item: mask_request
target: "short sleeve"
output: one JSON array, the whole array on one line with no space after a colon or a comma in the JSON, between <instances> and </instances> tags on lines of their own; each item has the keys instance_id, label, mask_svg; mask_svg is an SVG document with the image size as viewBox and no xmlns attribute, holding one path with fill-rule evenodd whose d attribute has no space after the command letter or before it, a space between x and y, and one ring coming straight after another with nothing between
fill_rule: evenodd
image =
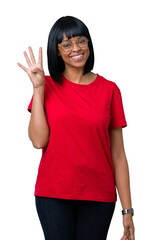
<instances>
[{"instance_id":1,"label":"short sleeve","mask_svg":"<svg viewBox=\"0 0 152 240\"><path fill-rule=\"evenodd\" d=\"M114 95L116 95L113 99L113 101L111 105L111 117L109 127L110 130L120 127L124 127L123 128L127 126L127 124L124 111L122 98L120 90L117 86L118 85L114 85L116 86L116 89Z\"/></svg>"},{"instance_id":2,"label":"short sleeve","mask_svg":"<svg viewBox=\"0 0 152 240\"><path fill-rule=\"evenodd\" d=\"M33 99L33 95L28 106L27 110L31 113L32 105Z\"/></svg>"}]
</instances>

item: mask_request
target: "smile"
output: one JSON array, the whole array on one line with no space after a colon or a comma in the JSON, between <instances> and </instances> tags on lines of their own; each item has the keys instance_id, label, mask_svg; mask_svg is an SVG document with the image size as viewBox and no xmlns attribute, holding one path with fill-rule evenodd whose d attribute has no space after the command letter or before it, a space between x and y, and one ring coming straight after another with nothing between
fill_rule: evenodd
<instances>
[{"instance_id":1,"label":"smile","mask_svg":"<svg viewBox=\"0 0 152 240\"><path fill-rule=\"evenodd\" d=\"M83 54L79 54L81 55L74 56L71 58L78 59L76 58L81 58Z\"/></svg>"},{"instance_id":2,"label":"smile","mask_svg":"<svg viewBox=\"0 0 152 240\"><path fill-rule=\"evenodd\" d=\"M84 53L77 55L71 57L72 61L77 62L82 61L84 58Z\"/></svg>"}]
</instances>

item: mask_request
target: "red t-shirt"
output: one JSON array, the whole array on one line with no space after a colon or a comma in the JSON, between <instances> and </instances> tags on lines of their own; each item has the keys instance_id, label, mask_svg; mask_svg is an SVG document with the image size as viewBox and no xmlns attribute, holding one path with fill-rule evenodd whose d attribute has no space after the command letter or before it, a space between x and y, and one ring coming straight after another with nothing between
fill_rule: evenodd
<instances>
[{"instance_id":1,"label":"red t-shirt","mask_svg":"<svg viewBox=\"0 0 152 240\"><path fill-rule=\"evenodd\" d=\"M113 202L117 201L114 170L111 158L109 130L120 127L126 127L127 123L125 117L120 89L113 81L108 80L98 74L96 78L92 83L86 85L74 83L69 80L62 75L62 85L55 81L49 76L45 76L44 105L50 130L50 139L48 144L42 150L42 155L38 170L37 178L35 186L35 196L39 196L66 199L85 200L98 201ZM27 110L31 112L33 95Z\"/></svg>"}]
</instances>

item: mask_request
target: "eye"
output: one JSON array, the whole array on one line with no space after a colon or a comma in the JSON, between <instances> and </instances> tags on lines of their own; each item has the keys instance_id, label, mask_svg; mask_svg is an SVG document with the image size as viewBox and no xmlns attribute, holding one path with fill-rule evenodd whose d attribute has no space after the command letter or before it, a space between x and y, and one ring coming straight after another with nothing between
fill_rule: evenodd
<instances>
[{"instance_id":1,"label":"eye","mask_svg":"<svg viewBox=\"0 0 152 240\"><path fill-rule=\"evenodd\" d=\"M70 43L67 43L62 45L64 48L67 48L71 46L71 44Z\"/></svg>"},{"instance_id":2,"label":"eye","mask_svg":"<svg viewBox=\"0 0 152 240\"><path fill-rule=\"evenodd\" d=\"M81 39L80 41L79 39L79 44L85 44L86 40L85 39Z\"/></svg>"}]
</instances>

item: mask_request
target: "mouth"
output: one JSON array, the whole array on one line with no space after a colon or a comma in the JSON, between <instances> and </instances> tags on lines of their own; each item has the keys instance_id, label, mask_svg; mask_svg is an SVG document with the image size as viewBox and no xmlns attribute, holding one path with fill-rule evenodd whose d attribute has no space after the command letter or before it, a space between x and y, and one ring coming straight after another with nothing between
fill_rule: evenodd
<instances>
[{"instance_id":1,"label":"mouth","mask_svg":"<svg viewBox=\"0 0 152 240\"><path fill-rule=\"evenodd\" d=\"M84 53L80 54L79 54L69 57L76 61L76 60L79 61L77 60L82 60L84 55Z\"/></svg>"}]
</instances>

